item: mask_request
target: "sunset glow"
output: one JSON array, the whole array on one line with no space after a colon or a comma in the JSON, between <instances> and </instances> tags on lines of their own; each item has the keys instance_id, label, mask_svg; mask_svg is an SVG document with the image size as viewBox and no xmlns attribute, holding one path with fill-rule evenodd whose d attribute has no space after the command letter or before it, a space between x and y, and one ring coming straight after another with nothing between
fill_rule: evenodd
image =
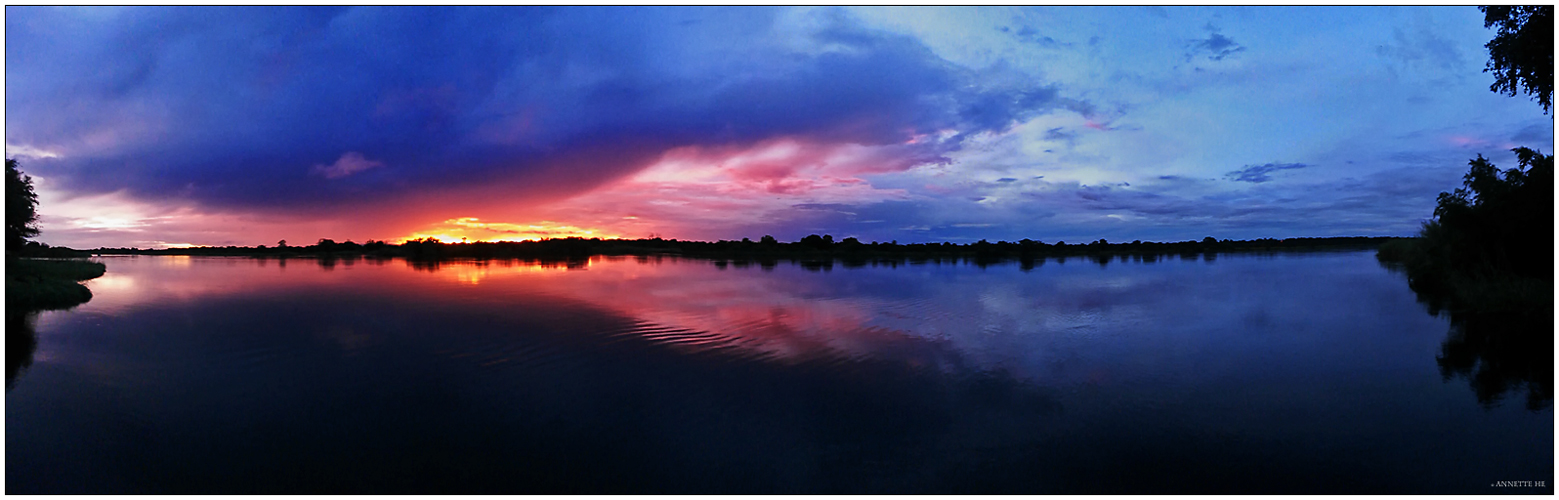
<instances>
[{"instance_id":1,"label":"sunset glow","mask_svg":"<svg viewBox=\"0 0 1559 500\"><path fill-rule=\"evenodd\" d=\"M559 224L549 221L543 221L533 224L518 224L499 222L487 222L471 216L447 220L431 229L415 232L408 236L391 241L395 243L427 238L432 238L446 243L463 242L474 242L530 241L576 237L587 239L591 238L614 239L622 237L611 232Z\"/></svg>"},{"instance_id":2,"label":"sunset glow","mask_svg":"<svg viewBox=\"0 0 1559 500\"><path fill-rule=\"evenodd\" d=\"M11 7L7 9L7 154L37 179L43 243L81 247L290 244L354 240L522 241L549 238L799 239L810 233L904 242L1151 240L1413 234L1431 213L1437 194L1458 186L1467 160L1478 155L1509 165L1514 145L1553 143L1553 122L1525 101L1490 92L1483 64L1489 33L1476 9L1461 7L840 8L377 8L146 9Z\"/></svg>"},{"instance_id":3,"label":"sunset glow","mask_svg":"<svg viewBox=\"0 0 1559 500\"><path fill-rule=\"evenodd\" d=\"M1552 5L317 5L6 5L4 22L7 195L7 480L16 494L679 494L1551 494L1553 221Z\"/></svg>"}]
</instances>

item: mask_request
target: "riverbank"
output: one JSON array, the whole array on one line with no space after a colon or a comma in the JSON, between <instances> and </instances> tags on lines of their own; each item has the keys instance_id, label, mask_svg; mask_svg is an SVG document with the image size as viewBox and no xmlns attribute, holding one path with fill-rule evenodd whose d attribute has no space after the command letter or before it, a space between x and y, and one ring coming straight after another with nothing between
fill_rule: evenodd
<instances>
[{"instance_id":1,"label":"riverbank","mask_svg":"<svg viewBox=\"0 0 1559 500\"><path fill-rule=\"evenodd\" d=\"M91 291L79 282L101 277L107 270L104 264L83 259L61 259L55 260L14 258L8 260L6 270L6 299L8 308L27 310L64 309L87 302L92 296Z\"/></svg>"},{"instance_id":2,"label":"riverbank","mask_svg":"<svg viewBox=\"0 0 1559 500\"><path fill-rule=\"evenodd\" d=\"M1451 265L1445 251L1420 238L1405 238L1391 241L1381 245L1376 258L1384 264L1406 275L1410 288L1433 310L1448 310L1458 313L1485 314L1518 314L1550 319L1554 312L1554 290L1552 281L1526 275L1522 275L1489 266L1467 268Z\"/></svg>"}]
</instances>

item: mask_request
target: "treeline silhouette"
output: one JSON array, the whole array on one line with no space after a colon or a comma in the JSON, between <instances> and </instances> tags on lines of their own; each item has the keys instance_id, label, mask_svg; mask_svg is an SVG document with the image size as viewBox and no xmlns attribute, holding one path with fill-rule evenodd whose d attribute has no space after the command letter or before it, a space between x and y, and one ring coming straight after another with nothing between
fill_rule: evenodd
<instances>
[{"instance_id":1,"label":"treeline silhouette","mask_svg":"<svg viewBox=\"0 0 1559 500\"><path fill-rule=\"evenodd\" d=\"M1448 317L1451 325L1437 360L1444 378L1465 377L1483 405L1492 406L1508 392L1525 392L1527 407L1536 411L1553 401L1554 157L1526 147L1516 147L1517 166L1503 171L1481 155L1471 160L1461 188L1439 194L1433 220L1424 224L1420 237L1387 242L1376 255L1383 264L1406 275L1408 284L1431 315ZM1514 96L1521 92L1535 97L1547 115L1552 104L1553 5L1483 7L1486 28L1498 26L1498 34L1486 46L1491 56L1485 71L1496 75L1492 91Z\"/></svg>"},{"instance_id":2,"label":"treeline silhouette","mask_svg":"<svg viewBox=\"0 0 1559 500\"><path fill-rule=\"evenodd\" d=\"M1464 178L1464 187L1440 195L1433 219L1425 224L1419 238L1399 240L1382 246L1376 257L1406 270L1411 288L1443 303L1440 307L1483 310L1508 309L1512 306L1552 306L1553 246L1553 157L1525 148L1516 148L1520 166L1502 172L1481 155L1470 162L1471 168Z\"/></svg>"},{"instance_id":3,"label":"treeline silhouette","mask_svg":"<svg viewBox=\"0 0 1559 500\"><path fill-rule=\"evenodd\" d=\"M401 257L422 261L449 259L527 259L568 260L600 255L674 255L715 260L863 260L966 259L982 263L1050 257L1086 256L1106 262L1115 255L1151 261L1162 255L1215 255L1221 253L1326 250L1331 249L1374 249L1396 237L1347 237L1235 240L1208 238L1199 241L1111 243L1103 239L1081 244L1047 243L1026 239L1015 242L981 240L970 244L873 242L864 243L853 237L837 241L831 235L811 235L794 242L780 242L768 235L760 239L724 240L712 242L656 238L635 240L568 238L513 242L444 243L430 238L395 244L372 240L361 244L350 241L339 243L327 238L307 246L216 246L165 249L99 248L89 252L102 255L116 254L303 257L310 256L328 258L351 256Z\"/></svg>"}]
</instances>

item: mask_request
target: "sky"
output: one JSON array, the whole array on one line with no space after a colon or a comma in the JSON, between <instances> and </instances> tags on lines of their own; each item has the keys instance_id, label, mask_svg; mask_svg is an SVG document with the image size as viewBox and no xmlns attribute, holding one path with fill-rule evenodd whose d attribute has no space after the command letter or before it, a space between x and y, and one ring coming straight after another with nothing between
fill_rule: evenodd
<instances>
[{"instance_id":1,"label":"sky","mask_svg":"<svg viewBox=\"0 0 1559 500\"><path fill-rule=\"evenodd\" d=\"M568 236L713 240L827 234L869 242L1108 241L1412 235L1431 217L1437 194L1459 186L1469 160L1481 154L1508 169L1517 145L1553 152L1553 119L1528 97L1491 93L1482 13L1472 7L813 7L789 8L461 7L6 7L5 11L5 150L33 180L39 199L41 242L78 248L309 244L319 239L486 241Z\"/></svg>"}]
</instances>

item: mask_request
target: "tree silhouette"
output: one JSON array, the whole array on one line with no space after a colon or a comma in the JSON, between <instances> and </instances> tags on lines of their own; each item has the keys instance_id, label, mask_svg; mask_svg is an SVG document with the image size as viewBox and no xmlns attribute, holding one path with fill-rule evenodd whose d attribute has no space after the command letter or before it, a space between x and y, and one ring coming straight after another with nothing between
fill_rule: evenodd
<instances>
[{"instance_id":1,"label":"tree silhouette","mask_svg":"<svg viewBox=\"0 0 1559 500\"><path fill-rule=\"evenodd\" d=\"M6 206L6 249L10 251L20 249L28 239L40 233L36 225L37 218L36 207L38 202L30 177L22 173L15 159L6 159L7 177Z\"/></svg>"},{"instance_id":2,"label":"tree silhouette","mask_svg":"<svg viewBox=\"0 0 1559 500\"><path fill-rule=\"evenodd\" d=\"M1503 171L1480 155L1471 161L1462 188L1439 194L1433 220L1423 233L1426 243L1436 248L1438 265L1446 265L1464 272L1490 272L1511 273L1551 280L1553 224L1553 157L1525 147L1512 149L1518 158L1518 167ZM1551 110L1553 82L1553 35L1552 6L1488 6L1479 8L1485 15L1485 28L1498 26L1497 35L1486 45L1491 55L1484 72L1494 72L1496 80L1490 91L1516 96L1520 91L1535 97L1547 115Z\"/></svg>"},{"instance_id":3,"label":"tree silhouette","mask_svg":"<svg viewBox=\"0 0 1559 500\"><path fill-rule=\"evenodd\" d=\"M1437 361L1445 378L1468 378L1482 404L1493 406L1504 393L1526 387L1528 409L1538 410L1553 398L1553 257L1554 217L1553 157L1523 146L1513 149L1519 166L1503 171L1481 155L1472 160L1461 188L1439 194L1433 220L1425 224L1418 241L1383 246L1377 256L1389 266L1405 271L1410 286L1432 315L1449 314L1452 326ZM1490 91L1515 96L1523 92L1534 97L1547 115L1552 110L1553 58L1552 6L1484 6L1485 28L1498 26L1498 34L1486 46L1491 54L1485 70L1496 75Z\"/></svg>"},{"instance_id":4,"label":"tree silhouette","mask_svg":"<svg viewBox=\"0 0 1559 500\"><path fill-rule=\"evenodd\" d=\"M1547 115L1552 109L1554 36L1551 5L1504 6L1478 7L1485 15L1485 28L1498 26L1497 36L1485 45L1489 52L1490 58L1484 71L1495 74L1495 82L1490 86L1491 91L1512 96L1524 93L1535 96Z\"/></svg>"},{"instance_id":5,"label":"tree silhouette","mask_svg":"<svg viewBox=\"0 0 1559 500\"><path fill-rule=\"evenodd\" d=\"M1518 155L1518 167L1502 171L1480 155L1472 160L1462 188L1440 194L1434 214L1435 218L1423 235L1430 244L1443 248L1446 264L1463 270L1479 269L1527 275L1537 278L1551 278L1553 225L1553 156L1523 147L1512 150Z\"/></svg>"},{"instance_id":6,"label":"tree silhouette","mask_svg":"<svg viewBox=\"0 0 1559 500\"><path fill-rule=\"evenodd\" d=\"M1503 171L1480 155L1471 161L1462 187L1439 195L1433 219L1421 233L1425 245L1417 264L1419 281L1444 282L1444 276L1425 280L1424 271L1430 268L1485 275L1491 272L1523 275L1551 281L1553 239L1553 157L1523 146L1512 150L1518 158L1518 167ZM1552 6L1490 6L1478 8L1485 13L1485 28L1498 26L1498 34L1486 45L1491 55L1485 71L1495 73L1496 80L1490 90L1515 96L1519 91L1535 96L1547 115L1552 105L1553 65L1553 35Z\"/></svg>"}]
</instances>

